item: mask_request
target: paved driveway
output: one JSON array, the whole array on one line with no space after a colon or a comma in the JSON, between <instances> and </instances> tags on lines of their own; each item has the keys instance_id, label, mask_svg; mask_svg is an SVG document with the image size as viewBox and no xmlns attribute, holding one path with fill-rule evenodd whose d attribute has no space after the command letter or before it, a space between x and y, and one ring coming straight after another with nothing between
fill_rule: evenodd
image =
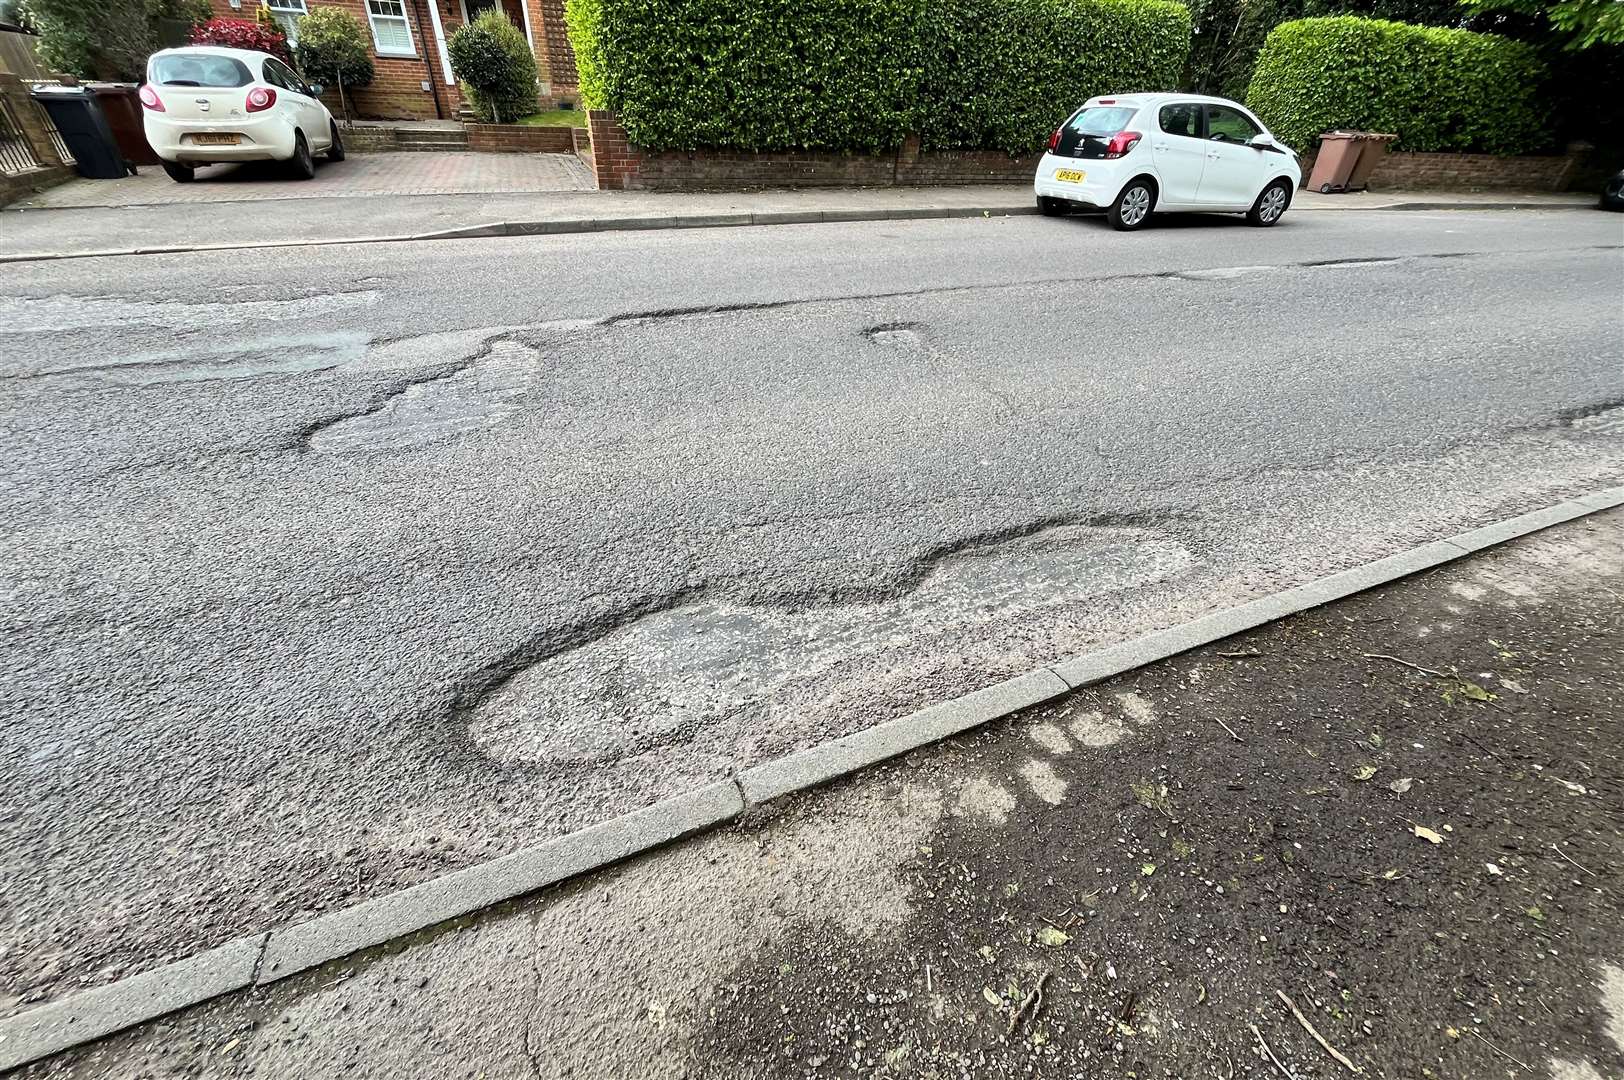
<instances>
[{"instance_id":1,"label":"paved driveway","mask_svg":"<svg viewBox=\"0 0 1624 1080\"><path fill-rule=\"evenodd\" d=\"M12 205L18 208L138 206L376 195L478 194L593 190L592 176L583 163L573 154L520 154L395 152L355 155L340 163L319 162L316 178L303 182L290 178L284 170L270 164L224 165L199 169L193 184L177 184L157 166L142 167L139 175L118 180L76 180Z\"/></svg>"}]
</instances>

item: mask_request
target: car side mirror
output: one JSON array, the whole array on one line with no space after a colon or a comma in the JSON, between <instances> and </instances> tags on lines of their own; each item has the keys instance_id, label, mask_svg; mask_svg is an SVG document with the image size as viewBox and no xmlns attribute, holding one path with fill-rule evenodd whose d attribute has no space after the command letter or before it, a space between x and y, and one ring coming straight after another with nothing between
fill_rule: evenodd
<instances>
[{"instance_id":1,"label":"car side mirror","mask_svg":"<svg viewBox=\"0 0 1624 1080\"><path fill-rule=\"evenodd\" d=\"M1278 145L1277 141L1270 133L1259 133L1248 140L1247 145L1261 149L1272 149Z\"/></svg>"},{"instance_id":2,"label":"car side mirror","mask_svg":"<svg viewBox=\"0 0 1624 1080\"><path fill-rule=\"evenodd\" d=\"M324 89L323 85L318 83L311 83L307 88L309 96L315 97L319 97L322 93Z\"/></svg>"}]
</instances>

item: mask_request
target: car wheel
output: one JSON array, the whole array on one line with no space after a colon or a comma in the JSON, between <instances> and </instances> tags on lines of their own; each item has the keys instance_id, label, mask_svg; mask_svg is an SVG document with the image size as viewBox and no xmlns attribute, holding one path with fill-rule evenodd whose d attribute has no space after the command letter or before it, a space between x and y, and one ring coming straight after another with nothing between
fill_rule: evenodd
<instances>
[{"instance_id":1,"label":"car wheel","mask_svg":"<svg viewBox=\"0 0 1624 1080\"><path fill-rule=\"evenodd\" d=\"M1290 188L1287 182L1280 180L1269 184L1260 194L1247 214L1247 222L1253 226L1268 227L1277 223L1290 204Z\"/></svg>"},{"instance_id":2,"label":"car wheel","mask_svg":"<svg viewBox=\"0 0 1624 1080\"><path fill-rule=\"evenodd\" d=\"M1044 216L1062 216L1067 212L1068 208L1066 201L1058 198L1043 196L1037 196L1037 205L1039 212Z\"/></svg>"},{"instance_id":3,"label":"car wheel","mask_svg":"<svg viewBox=\"0 0 1624 1080\"><path fill-rule=\"evenodd\" d=\"M167 175L174 181L178 183L191 183L195 177L195 170L191 167L171 162L163 162L162 166Z\"/></svg>"},{"instance_id":4,"label":"car wheel","mask_svg":"<svg viewBox=\"0 0 1624 1080\"><path fill-rule=\"evenodd\" d=\"M1113 228L1123 231L1140 229L1149 219L1156 200L1155 188L1149 180L1137 179L1130 182L1120 193L1107 212L1107 217Z\"/></svg>"},{"instance_id":5,"label":"car wheel","mask_svg":"<svg viewBox=\"0 0 1624 1080\"><path fill-rule=\"evenodd\" d=\"M291 162L294 175L297 179L306 180L311 179L315 176L316 168L315 163L306 139L302 132L296 132L294 153Z\"/></svg>"},{"instance_id":6,"label":"car wheel","mask_svg":"<svg viewBox=\"0 0 1624 1080\"><path fill-rule=\"evenodd\" d=\"M331 124L331 143L326 155L329 162L340 162L345 160L346 155L338 127L335 122Z\"/></svg>"}]
</instances>

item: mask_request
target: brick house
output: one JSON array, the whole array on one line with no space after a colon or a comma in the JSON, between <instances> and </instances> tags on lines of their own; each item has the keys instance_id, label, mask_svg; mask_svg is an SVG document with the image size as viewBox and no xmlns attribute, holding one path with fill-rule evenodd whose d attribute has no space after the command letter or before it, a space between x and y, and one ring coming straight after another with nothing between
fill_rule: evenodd
<instances>
[{"instance_id":1,"label":"brick house","mask_svg":"<svg viewBox=\"0 0 1624 1080\"><path fill-rule=\"evenodd\" d=\"M489 7L500 7L529 38L541 79L540 98L543 109L560 102L578 103L576 66L565 27L563 0L266 0L272 14L294 40L296 20L313 6L336 6L348 10L369 34L375 74L370 86L346 92L352 117L376 119L456 119L462 103L445 46L450 34ZM217 17L252 19L258 0L210 0ZM336 88L329 88L323 98L335 114L340 110Z\"/></svg>"}]
</instances>

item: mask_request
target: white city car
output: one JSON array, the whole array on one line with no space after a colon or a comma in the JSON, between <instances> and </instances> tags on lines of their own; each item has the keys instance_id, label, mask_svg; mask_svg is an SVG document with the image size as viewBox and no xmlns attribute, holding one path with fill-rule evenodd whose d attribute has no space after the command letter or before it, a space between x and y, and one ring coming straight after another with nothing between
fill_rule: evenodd
<instances>
[{"instance_id":1,"label":"white city car","mask_svg":"<svg viewBox=\"0 0 1624 1080\"><path fill-rule=\"evenodd\" d=\"M172 180L190 182L196 165L267 160L291 163L296 176L307 179L315 175L314 153L325 153L329 161L342 161L345 153L337 125L318 97L322 87L306 84L288 64L266 53L210 46L189 46L155 52L148 61L146 82L138 92L143 105L145 136Z\"/></svg>"},{"instance_id":2,"label":"white city car","mask_svg":"<svg viewBox=\"0 0 1624 1080\"><path fill-rule=\"evenodd\" d=\"M1295 153L1276 140L1258 118L1236 102L1218 98L1169 94L1133 94L1091 98L1052 135L1033 182L1040 211L1054 216L1076 206L1104 208L1113 227L1127 231L1143 226L1153 212L1242 212L1253 225L1272 226L1283 216L1302 177Z\"/></svg>"}]
</instances>

